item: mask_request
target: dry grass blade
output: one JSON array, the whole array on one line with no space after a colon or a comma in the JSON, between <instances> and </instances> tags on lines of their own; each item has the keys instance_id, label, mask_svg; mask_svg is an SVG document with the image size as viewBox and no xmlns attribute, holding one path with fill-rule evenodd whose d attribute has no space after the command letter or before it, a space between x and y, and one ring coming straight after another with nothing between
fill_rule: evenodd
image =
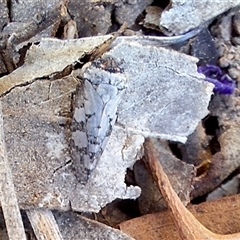
<instances>
[{"instance_id":1,"label":"dry grass blade","mask_svg":"<svg viewBox=\"0 0 240 240\"><path fill-rule=\"evenodd\" d=\"M166 174L165 174L161 165L159 161L155 158L154 148L150 140L148 138L144 144L145 154L145 160L149 169L150 169L154 179L156 181L157 185L169 207L173 215L174 222L182 239L187 240L191 239L192 240L240 240L240 233L228 235L219 235L214 233L210 231L206 228L193 216L191 212L188 211L182 203L173 189Z\"/></svg>"},{"instance_id":2,"label":"dry grass blade","mask_svg":"<svg viewBox=\"0 0 240 240\"><path fill-rule=\"evenodd\" d=\"M11 172L7 158L6 146L5 145L3 127L3 121L1 103L0 104L0 199L6 225L8 234L10 240L15 240L17 239L22 240L26 239L24 228L15 192Z\"/></svg>"}]
</instances>

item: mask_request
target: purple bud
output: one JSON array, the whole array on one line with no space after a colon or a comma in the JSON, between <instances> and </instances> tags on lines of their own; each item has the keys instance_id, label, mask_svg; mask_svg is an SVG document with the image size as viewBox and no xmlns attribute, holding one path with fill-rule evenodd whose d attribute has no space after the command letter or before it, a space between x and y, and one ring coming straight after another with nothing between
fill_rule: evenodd
<instances>
[{"instance_id":1,"label":"purple bud","mask_svg":"<svg viewBox=\"0 0 240 240\"><path fill-rule=\"evenodd\" d=\"M234 92L234 88L236 87L235 81L228 76L229 75L224 74L220 68L218 66L212 65L207 64L206 66L202 66L198 67L198 72L203 74L206 76L205 80L214 84L215 86L213 90L215 93L226 94L231 94Z\"/></svg>"}]
</instances>

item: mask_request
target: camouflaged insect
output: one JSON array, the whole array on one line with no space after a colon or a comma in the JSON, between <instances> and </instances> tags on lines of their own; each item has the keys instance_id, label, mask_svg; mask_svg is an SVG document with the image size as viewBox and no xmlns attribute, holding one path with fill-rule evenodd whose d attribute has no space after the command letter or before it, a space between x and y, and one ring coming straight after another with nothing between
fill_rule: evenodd
<instances>
[{"instance_id":1,"label":"camouflaged insect","mask_svg":"<svg viewBox=\"0 0 240 240\"><path fill-rule=\"evenodd\" d=\"M75 168L77 178L80 183L85 184L87 183L92 172L95 168L100 159L108 140L117 117L117 109L126 88L126 77L123 71L113 59L108 58L104 60L102 59L96 60L90 64L86 64L83 68L83 72L80 83L78 85L76 91L75 103L72 124L71 153Z\"/></svg>"}]
</instances>

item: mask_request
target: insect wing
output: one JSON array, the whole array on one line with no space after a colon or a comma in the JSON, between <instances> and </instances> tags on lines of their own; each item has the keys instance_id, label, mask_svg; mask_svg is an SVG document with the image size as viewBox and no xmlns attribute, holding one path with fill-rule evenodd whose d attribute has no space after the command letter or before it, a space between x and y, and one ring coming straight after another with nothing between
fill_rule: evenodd
<instances>
[{"instance_id":1,"label":"insect wing","mask_svg":"<svg viewBox=\"0 0 240 240\"><path fill-rule=\"evenodd\" d=\"M126 84L122 84L122 82L126 81L125 75L117 73L110 73L104 69L91 66L83 76L82 83L78 85L76 92L75 106L72 125L72 129L71 152L75 167L76 174L78 181L85 185L89 178L91 173L96 166L100 159L109 138L117 117L117 108L126 89ZM91 72L94 78L89 80Z\"/></svg>"}]
</instances>

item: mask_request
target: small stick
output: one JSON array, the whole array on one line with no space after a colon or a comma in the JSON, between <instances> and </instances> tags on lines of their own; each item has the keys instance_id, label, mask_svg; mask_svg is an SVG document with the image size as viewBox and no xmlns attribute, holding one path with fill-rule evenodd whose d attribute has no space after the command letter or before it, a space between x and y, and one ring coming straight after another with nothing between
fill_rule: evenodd
<instances>
[{"instance_id":1,"label":"small stick","mask_svg":"<svg viewBox=\"0 0 240 240\"><path fill-rule=\"evenodd\" d=\"M187 210L173 189L166 174L164 172L162 167L155 154L155 150L150 140L148 139L144 142L145 157L145 161L152 174L154 179L168 206L172 213L175 225L180 235L183 240L240 240L240 233L233 234L227 235L219 235L212 232L203 226L192 214L192 213Z\"/></svg>"},{"instance_id":2,"label":"small stick","mask_svg":"<svg viewBox=\"0 0 240 240\"><path fill-rule=\"evenodd\" d=\"M117 32L111 33L112 37L111 37L106 41L95 49L91 55L90 60L91 61L92 61L97 58L99 57L108 50L109 47L117 37L125 31L127 27L128 26L126 22L123 23L123 24Z\"/></svg>"},{"instance_id":3,"label":"small stick","mask_svg":"<svg viewBox=\"0 0 240 240\"><path fill-rule=\"evenodd\" d=\"M52 213L52 211L43 209L34 209L30 210L27 210L26 212L32 227L37 238L37 239L46 240L63 240L63 239L59 230L58 226Z\"/></svg>"},{"instance_id":4,"label":"small stick","mask_svg":"<svg viewBox=\"0 0 240 240\"><path fill-rule=\"evenodd\" d=\"M3 211L5 221L9 239L12 240L26 240L26 237L22 220L18 204L17 199L14 188L11 171L9 165L7 157L6 147L4 139L3 123L2 108L0 102L0 200Z\"/></svg>"}]
</instances>

